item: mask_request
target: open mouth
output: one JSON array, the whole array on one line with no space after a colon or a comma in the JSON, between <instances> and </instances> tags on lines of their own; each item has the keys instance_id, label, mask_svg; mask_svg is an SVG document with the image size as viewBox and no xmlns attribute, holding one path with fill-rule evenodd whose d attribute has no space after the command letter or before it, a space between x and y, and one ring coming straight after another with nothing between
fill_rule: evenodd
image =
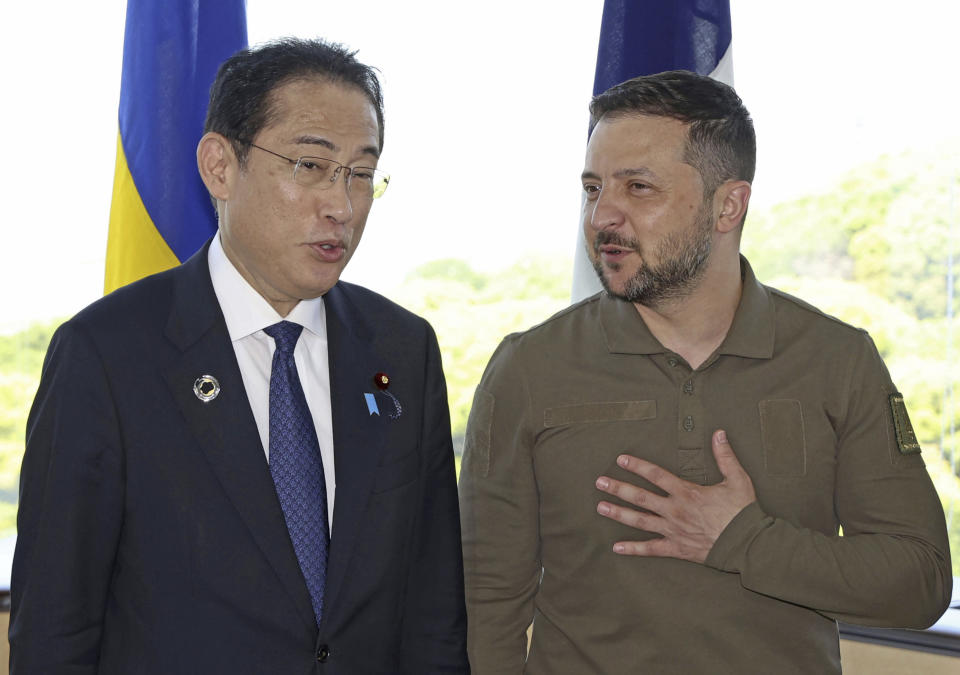
<instances>
[{"instance_id":1,"label":"open mouth","mask_svg":"<svg viewBox=\"0 0 960 675\"><path fill-rule=\"evenodd\" d=\"M598 252L601 259L606 262L618 262L628 255L634 252L633 249L621 246L609 244L598 246Z\"/></svg>"},{"instance_id":2,"label":"open mouth","mask_svg":"<svg viewBox=\"0 0 960 675\"><path fill-rule=\"evenodd\" d=\"M335 242L318 242L307 245L323 262L336 262L342 259L345 253L346 249L342 244Z\"/></svg>"}]
</instances>

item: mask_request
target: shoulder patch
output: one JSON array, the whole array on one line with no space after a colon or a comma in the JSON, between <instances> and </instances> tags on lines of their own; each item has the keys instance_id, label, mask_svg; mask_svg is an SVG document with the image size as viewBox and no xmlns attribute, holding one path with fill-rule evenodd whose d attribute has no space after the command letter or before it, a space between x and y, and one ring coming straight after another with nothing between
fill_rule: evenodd
<instances>
[{"instance_id":1,"label":"shoulder patch","mask_svg":"<svg viewBox=\"0 0 960 675\"><path fill-rule=\"evenodd\" d=\"M904 455L919 454L921 450L910 421L903 396L897 391L888 396L898 448L900 453Z\"/></svg>"}]
</instances>

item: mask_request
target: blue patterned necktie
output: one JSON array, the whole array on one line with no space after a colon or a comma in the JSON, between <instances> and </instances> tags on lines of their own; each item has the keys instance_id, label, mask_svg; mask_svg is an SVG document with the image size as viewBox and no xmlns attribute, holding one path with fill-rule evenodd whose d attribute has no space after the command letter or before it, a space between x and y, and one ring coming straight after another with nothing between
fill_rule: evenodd
<instances>
[{"instance_id":1,"label":"blue patterned necktie","mask_svg":"<svg viewBox=\"0 0 960 675\"><path fill-rule=\"evenodd\" d=\"M269 465L288 530L310 595L318 626L322 615L329 544L329 535L325 478L317 435L299 378L294 358L294 350L303 327L291 322L283 321L263 329L274 340L276 347L273 357L269 399Z\"/></svg>"}]
</instances>

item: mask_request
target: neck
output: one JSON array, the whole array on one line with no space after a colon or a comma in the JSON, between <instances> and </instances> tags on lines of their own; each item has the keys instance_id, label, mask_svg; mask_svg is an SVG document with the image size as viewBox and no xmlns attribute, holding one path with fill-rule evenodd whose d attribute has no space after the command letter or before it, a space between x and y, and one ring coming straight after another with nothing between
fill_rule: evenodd
<instances>
[{"instance_id":1,"label":"neck","mask_svg":"<svg viewBox=\"0 0 960 675\"><path fill-rule=\"evenodd\" d=\"M739 304L742 288L739 257L720 264L710 264L700 282L688 295L654 306L634 305L650 331L662 345L684 358L694 370L703 364L725 339Z\"/></svg>"}]
</instances>

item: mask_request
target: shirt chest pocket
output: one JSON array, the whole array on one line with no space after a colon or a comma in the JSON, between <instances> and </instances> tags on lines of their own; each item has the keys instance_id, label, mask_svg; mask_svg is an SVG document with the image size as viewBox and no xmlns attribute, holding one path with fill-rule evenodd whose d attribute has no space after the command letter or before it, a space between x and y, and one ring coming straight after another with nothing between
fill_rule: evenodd
<instances>
[{"instance_id":1,"label":"shirt chest pocket","mask_svg":"<svg viewBox=\"0 0 960 675\"><path fill-rule=\"evenodd\" d=\"M544 409L544 429L574 424L595 423L655 419L657 412L655 400L636 401L596 402L567 405Z\"/></svg>"},{"instance_id":2,"label":"shirt chest pocket","mask_svg":"<svg viewBox=\"0 0 960 675\"><path fill-rule=\"evenodd\" d=\"M774 476L804 476L806 472L806 440L804 428L803 413L800 401L795 399L776 399L760 401L759 407L761 434L766 474Z\"/></svg>"}]
</instances>

